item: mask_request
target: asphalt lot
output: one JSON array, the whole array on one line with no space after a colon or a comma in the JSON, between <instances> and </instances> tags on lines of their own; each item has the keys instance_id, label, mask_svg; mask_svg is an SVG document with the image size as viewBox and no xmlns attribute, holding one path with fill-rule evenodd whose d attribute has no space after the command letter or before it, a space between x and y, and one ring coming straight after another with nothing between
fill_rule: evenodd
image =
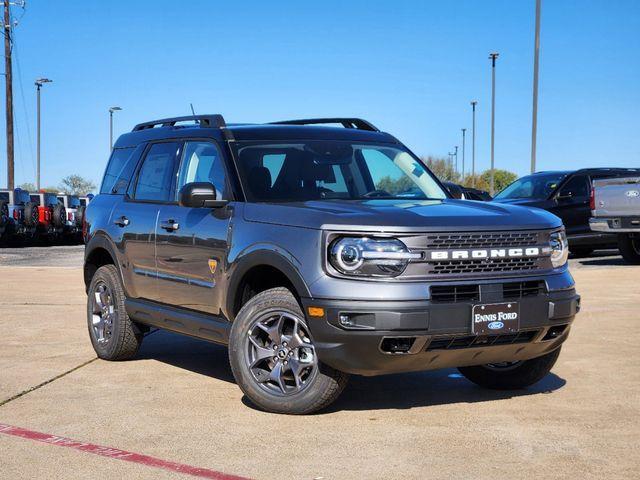
<instances>
[{"instance_id":1,"label":"asphalt lot","mask_svg":"<svg viewBox=\"0 0 640 480\"><path fill-rule=\"evenodd\" d=\"M640 267L625 266L614 252L570 261L584 305L553 373L531 389L514 392L483 391L451 370L368 378L354 377L341 398L327 411L303 418L262 413L249 406L232 379L224 347L164 332L148 335L136 360L114 363L96 360L86 332L85 299L81 275L82 247L0 249L0 478L166 478L189 478L183 474L143 464L91 454L89 443L255 479L464 478L638 478L640 474L640 364L637 304L640 292ZM2 424L83 441L80 451L2 433Z\"/></svg>"}]
</instances>

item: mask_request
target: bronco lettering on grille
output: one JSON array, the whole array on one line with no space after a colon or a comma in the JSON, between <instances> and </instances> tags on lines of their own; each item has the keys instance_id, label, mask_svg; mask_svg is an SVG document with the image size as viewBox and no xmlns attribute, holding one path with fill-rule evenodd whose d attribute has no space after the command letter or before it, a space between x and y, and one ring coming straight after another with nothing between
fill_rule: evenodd
<instances>
[{"instance_id":1,"label":"bronco lettering on grille","mask_svg":"<svg viewBox=\"0 0 640 480\"><path fill-rule=\"evenodd\" d=\"M432 250L427 252L427 259L436 261L449 260L487 259L504 258L512 258L535 257L541 256L542 253L549 253L538 247L520 247L516 248L477 249L445 250Z\"/></svg>"}]
</instances>

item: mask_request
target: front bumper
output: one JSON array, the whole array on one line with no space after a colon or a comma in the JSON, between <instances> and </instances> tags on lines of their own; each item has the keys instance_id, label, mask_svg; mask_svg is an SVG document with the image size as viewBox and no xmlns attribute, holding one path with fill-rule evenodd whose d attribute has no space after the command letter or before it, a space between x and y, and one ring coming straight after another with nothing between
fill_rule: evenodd
<instances>
[{"instance_id":1,"label":"front bumper","mask_svg":"<svg viewBox=\"0 0 640 480\"><path fill-rule=\"evenodd\" d=\"M589 224L592 231L612 233L640 233L640 217L598 217L596 218L590 218Z\"/></svg>"},{"instance_id":2,"label":"front bumper","mask_svg":"<svg viewBox=\"0 0 640 480\"><path fill-rule=\"evenodd\" d=\"M307 317L319 360L341 371L355 374L372 375L484 364L535 358L558 348L567 337L574 317L579 310L580 298L573 287L537 295L507 300L499 297L503 293L491 286L481 289L483 299L445 303L431 301L360 301L313 299L302 299L306 312L310 306L324 308L324 317ZM474 336L471 332L472 306L478 303L494 303L512 300L520 304L520 330L517 334L497 336ZM388 351L388 342L407 338L408 351L400 353ZM353 326L345 328L340 322L341 315L351 317Z\"/></svg>"}]
</instances>

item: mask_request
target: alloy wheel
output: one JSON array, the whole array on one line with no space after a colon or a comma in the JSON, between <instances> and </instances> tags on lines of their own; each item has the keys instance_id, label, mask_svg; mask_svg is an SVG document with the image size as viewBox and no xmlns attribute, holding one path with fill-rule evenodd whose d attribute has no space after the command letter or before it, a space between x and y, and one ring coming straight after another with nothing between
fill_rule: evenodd
<instances>
[{"instance_id":1,"label":"alloy wheel","mask_svg":"<svg viewBox=\"0 0 640 480\"><path fill-rule=\"evenodd\" d=\"M262 315L253 323L246 336L245 360L253 377L260 387L270 393L280 396L286 396L299 393L307 387L318 373L318 363L316 353L307 328L302 320L289 312L277 311Z\"/></svg>"},{"instance_id":2,"label":"alloy wheel","mask_svg":"<svg viewBox=\"0 0 640 480\"><path fill-rule=\"evenodd\" d=\"M113 295L110 288L103 282L98 282L95 287L93 294L92 309L92 327L97 343L103 345L109 342L113 334L113 326L116 313Z\"/></svg>"}]
</instances>

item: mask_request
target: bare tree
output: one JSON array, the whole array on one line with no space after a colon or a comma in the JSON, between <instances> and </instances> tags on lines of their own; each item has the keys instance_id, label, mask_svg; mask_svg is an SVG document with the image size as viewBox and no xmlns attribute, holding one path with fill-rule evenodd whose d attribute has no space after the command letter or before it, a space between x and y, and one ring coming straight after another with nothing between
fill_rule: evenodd
<instances>
[{"instance_id":1,"label":"bare tree","mask_svg":"<svg viewBox=\"0 0 640 480\"><path fill-rule=\"evenodd\" d=\"M91 192L96 189L96 185L91 181L84 178L79 175L70 175L63 178L60 185L60 191L61 191L67 194L81 195L85 195Z\"/></svg>"}]
</instances>

